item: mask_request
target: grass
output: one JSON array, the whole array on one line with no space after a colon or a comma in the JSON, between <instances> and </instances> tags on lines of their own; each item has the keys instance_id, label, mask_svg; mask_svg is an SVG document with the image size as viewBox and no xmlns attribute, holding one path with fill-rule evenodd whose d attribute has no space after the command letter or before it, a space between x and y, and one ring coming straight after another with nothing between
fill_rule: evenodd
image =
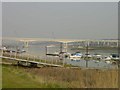
<instances>
[{"instance_id":1,"label":"grass","mask_svg":"<svg viewBox=\"0 0 120 90\"><path fill-rule=\"evenodd\" d=\"M20 67L9 65L4 65L2 66L3 72L2 74L3 76L2 80L3 84L3 88L85 88L86 86L90 88L117 88L118 86L118 70L106 70L90 69L70 68L63 68L53 67L35 68L30 68Z\"/></svg>"},{"instance_id":2,"label":"grass","mask_svg":"<svg viewBox=\"0 0 120 90\"><path fill-rule=\"evenodd\" d=\"M33 80L32 79L27 73L23 72L21 72L21 70L16 71L18 70L12 67L4 66L3 66L2 70L3 68L3 73L2 71L3 75L2 79L3 77L3 83L2 81L3 85L3 88L14 88L12 87L16 88L20 88L19 87L23 88L27 88L32 87L30 88L34 87L32 88L37 87L40 85L38 83Z\"/></svg>"},{"instance_id":3,"label":"grass","mask_svg":"<svg viewBox=\"0 0 120 90\"><path fill-rule=\"evenodd\" d=\"M2 65L2 84L3 86L1 87L6 88L45 88L49 87L53 88L55 87L59 87L59 85L51 83L47 83L43 82L43 78L39 77L35 76L37 75L32 74L29 72L24 71L24 69L19 67L7 65Z\"/></svg>"}]
</instances>

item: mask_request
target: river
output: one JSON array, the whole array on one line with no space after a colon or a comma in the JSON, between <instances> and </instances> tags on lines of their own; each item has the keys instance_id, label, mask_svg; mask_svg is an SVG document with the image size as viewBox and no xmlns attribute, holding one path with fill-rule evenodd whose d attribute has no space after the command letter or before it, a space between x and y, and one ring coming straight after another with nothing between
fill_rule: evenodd
<instances>
[{"instance_id":1,"label":"river","mask_svg":"<svg viewBox=\"0 0 120 90\"><path fill-rule=\"evenodd\" d=\"M30 45L26 48L24 47L23 49L23 43L21 42L17 42L11 41L13 42L7 41L7 42L2 44L9 46L10 49L14 49L15 51L17 45L20 49L22 49L26 50L26 54L32 55L33 56L46 57L46 47L45 49L46 46L55 45L52 47L48 47L47 49L47 53L51 53L60 52L60 43L58 42L32 42L28 44ZM106 63L105 62L101 60L101 61L96 63L95 60L92 60L88 61L88 67L91 68L116 68L117 66L118 65L114 65ZM100 50L94 49L96 50L89 50L89 53L92 55L96 53L100 54L104 56L108 56L112 53L118 53L118 50L114 49L106 49L108 50L104 49L106 50L102 49L98 49ZM76 60L64 59L64 61L66 64L70 64L75 66L86 67L86 60ZM71 50L71 48L68 48L70 47L68 43L68 46L67 50L69 53L73 53L77 51L82 52L80 53L85 54L86 50ZM54 58L54 57L55 56L51 57Z\"/></svg>"}]
</instances>

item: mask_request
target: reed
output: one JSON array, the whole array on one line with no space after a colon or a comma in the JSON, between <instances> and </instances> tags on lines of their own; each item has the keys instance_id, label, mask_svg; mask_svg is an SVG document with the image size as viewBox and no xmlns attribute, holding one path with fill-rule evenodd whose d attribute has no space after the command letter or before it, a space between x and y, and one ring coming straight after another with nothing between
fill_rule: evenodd
<instances>
[{"instance_id":1,"label":"reed","mask_svg":"<svg viewBox=\"0 0 120 90\"><path fill-rule=\"evenodd\" d=\"M92 88L117 88L118 86L118 71L117 69L105 70L101 69L103 70L95 69L90 69L72 68L64 68L52 67L34 68L21 67L8 65L3 65L3 87L14 87L23 88L27 87L32 88L32 87L37 88L49 87L50 88L85 88L85 87ZM29 80L30 82L27 81ZM12 72L11 70L12 68ZM9 82L8 80L9 78ZM27 85L24 85L25 84Z\"/></svg>"}]
</instances>

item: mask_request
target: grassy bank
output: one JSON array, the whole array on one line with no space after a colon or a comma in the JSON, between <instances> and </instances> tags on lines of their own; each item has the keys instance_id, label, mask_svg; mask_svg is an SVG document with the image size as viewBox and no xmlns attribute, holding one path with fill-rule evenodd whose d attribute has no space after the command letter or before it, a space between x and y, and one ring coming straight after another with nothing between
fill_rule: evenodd
<instances>
[{"instance_id":1,"label":"grassy bank","mask_svg":"<svg viewBox=\"0 0 120 90\"><path fill-rule=\"evenodd\" d=\"M3 88L85 88L86 86L90 88L114 88L118 87L118 71L116 70L99 70L93 69L89 70L83 69L85 70L80 69L64 68L47 67L41 68L26 68L8 65L3 65L2 67L3 71L2 76L3 74Z\"/></svg>"},{"instance_id":2,"label":"grassy bank","mask_svg":"<svg viewBox=\"0 0 120 90\"><path fill-rule=\"evenodd\" d=\"M50 87L55 88L53 87L58 87L60 86L52 83L44 83L43 80L44 82L43 78L40 77L33 74L29 72L26 72L25 69L19 67L8 65L2 65L2 70L3 68L2 73L2 84L3 86L1 87L6 88L46 88Z\"/></svg>"}]
</instances>

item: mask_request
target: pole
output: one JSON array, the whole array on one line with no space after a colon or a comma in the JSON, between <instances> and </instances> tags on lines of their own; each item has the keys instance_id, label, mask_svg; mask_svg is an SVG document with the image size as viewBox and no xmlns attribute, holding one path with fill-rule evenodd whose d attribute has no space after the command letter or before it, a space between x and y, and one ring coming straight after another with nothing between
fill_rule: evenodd
<instances>
[{"instance_id":1,"label":"pole","mask_svg":"<svg viewBox=\"0 0 120 90\"><path fill-rule=\"evenodd\" d=\"M88 57L89 51L88 53L88 48L89 46L87 41L86 50L86 77L85 88L89 87L88 86L87 79L88 81L87 76L88 78L87 74L88 62Z\"/></svg>"},{"instance_id":2,"label":"pole","mask_svg":"<svg viewBox=\"0 0 120 90\"><path fill-rule=\"evenodd\" d=\"M87 42L86 51L86 68L88 68L88 44Z\"/></svg>"},{"instance_id":3,"label":"pole","mask_svg":"<svg viewBox=\"0 0 120 90\"><path fill-rule=\"evenodd\" d=\"M47 46L45 46L46 55L47 57Z\"/></svg>"},{"instance_id":4,"label":"pole","mask_svg":"<svg viewBox=\"0 0 120 90\"><path fill-rule=\"evenodd\" d=\"M62 52L62 47L63 49L62 44L62 42L60 45L60 52Z\"/></svg>"},{"instance_id":5,"label":"pole","mask_svg":"<svg viewBox=\"0 0 120 90\"><path fill-rule=\"evenodd\" d=\"M47 46L45 47L46 51L45 63L47 63L47 58L48 50Z\"/></svg>"},{"instance_id":6,"label":"pole","mask_svg":"<svg viewBox=\"0 0 120 90\"><path fill-rule=\"evenodd\" d=\"M67 52L68 43L66 41L65 46L65 52Z\"/></svg>"},{"instance_id":7,"label":"pole","mask_svg":"<svg viewBox=\"0 0 120 90\"><path fill-rule=\"evenodd\" d=\"M17 57L17 47L16 45L15 57L16 59Z\"/></svg>"}]
</instances>

